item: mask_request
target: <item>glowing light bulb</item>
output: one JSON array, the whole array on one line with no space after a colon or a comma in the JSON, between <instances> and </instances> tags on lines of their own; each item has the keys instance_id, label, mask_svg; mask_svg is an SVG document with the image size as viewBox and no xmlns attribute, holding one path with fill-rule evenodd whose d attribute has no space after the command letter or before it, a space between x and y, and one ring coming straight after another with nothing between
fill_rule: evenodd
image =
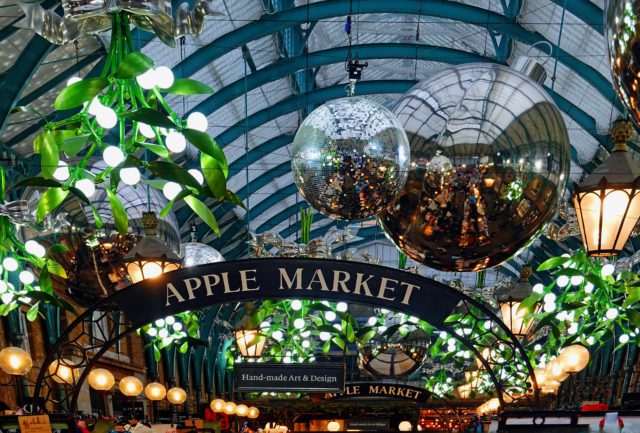
<instances>
[{"instance_id":1,"label":"glowing light bulb","mask_svg":"<svg viewBox=\"0 0 640 433\"><path fill-rule=\"evenodd\" d=\"M545 312L552 312L555 310L556 306L554 302L549 302L551 303L545 303L543 308Z\"/></svg>"},{"instance_id":2,"label":"glowing light bulb","mask_svg":"<svg viewBox=\"0 0 640 433\"><path fill-rule=\"evenodd\" d=\"M83 193L87 198L91 198L95 193L96 189L95 184L92 180L88 179L81 179L77 181L76 180L75 187Z\"/></svg>"},{"instance_id":3,"label":"glowing light bulb","mask_svg":"<svg viewBox=\"0 0 640 433\"><path fill-rule=\"evenodd\" d=\"M556 295L552 293L549 293L545 295L543 299L545 303L551 303L555 302L556 298Z\"/></svg>"},{"instance_id":4,"label":"glowing light bulb","mask_svg":"<svg viewBox=\"0 0 640 433\"><path fill-rule=\"evenodd\" d=\"M167 338L169 334L168 335L168 330L163 328L163 329L160 330L158 334L160 338Z\"/></svg>"},{"instance_id":5,"label":"glowing light bulb","mask_svg":"<svg viewBox=\"0 0 640 433\"><path fill-rule=\"evenodd\" d=\"M282 339L283 337L283 335L282 331L278 330L277 330L272 333L272 338L278 341Z\"/></svg>"},{"instance_id":6,"label":"glowing light bulb","mask_svg":"<svg viewBox=\"0 0 640 433\"><path fill-rule=\"evenodd\" d=\"M538 283L533 286L533 292L536 293L540 294L543 293L544 289L544 286L540 283Z\"/></svg>"},{"instance_id":7,"label":"glowing light bulb","mask_svg":"<svg viewBox=\"0 0 640 433\"><path fill-rule=\"evenodd\" d=\"M321 331L323 332L320 332L319 336L322 341L326 341L330 339L331 338L331 334L325 331Z\"/></svg>"},{"instance_id":8,"label":"glowing light bulb","mask_svg":"<svg viewBox=\"0 0 640 433\"><path fill-rule=\"evenodd\" d=\"M604 277L609 276L613 274L615 270L615 268L613 264L607 264L602 267L601 274Z\"/></svg>"},{"instance_id":9,"label":"glowing light bulb","mask_svg":"<svg viewBox=\"0 0 640 433\"><path fill-rule=\"evenodd\" d=\"M141 176L139 169L136 167L127 167L120 170L120 177L123 182L128 185L135 185L139 183Z\"/></svg>"},{"instance_id":10,"label":"glowing light bulb","mask_svg":"<svg viewBox=\"0 0 640 433\"><path fill-rule=\"evenodd\" d=\"M585 293L591 293L593 292L594 286L593 284L588 282L585 286L584 289Z\"/></svg>"},{"instance_id":11,"label":"glowing light bulb","mask_svg":"<svg viewBox=\"0 0 640 433\"><path fill-rule=\"evenodd\" d=\"M291 303L291 308L296 311L300 310L302 307L302 302L299 300L293 300Z\"/></svg>"},{"instance_id":12,"label":"glowing light bulb","mask_svg":"<svg viewBox=\"0 0 640 433\"><path fill-rule=\"evenodd\" d=\"M115 146L107 146L103 152L103 158L106 164L111 167L116 167L122 163L125 159L124 154L120 148Z\"/></svg>"},{"instance_id":13,"label":"glowing light bulb","mask_svg":"<svg viewBox=\"0 0 640 433\"><path fill-rule=\"evenodd\" d=\"M152 127L144 123L140 122L138 124L138 129L141 134L145 137L150 139L155 137L156 136L154 131Z\"/></svg>"},{"instance_id":14,"label":"glowing light bulb","mask_svg":"<svg viewBox=\"0 0 640 433\"><path fill-rule=\"evenodd\" d=\"M298 329L300 329L304 328L305 324L305 323L304 319L300 318L298 318L294 320L294 327Z\"/></svg>"},{"instance_id":15,"label":"glowing light bulb","mask_svg":"<svg viewBox=\"0 0 640 433\"><path fill-rule=\"evenodd\" d=\"M7 257L3 260L2 264L5 269L10 272L16 271L18 267L18 263L17 260L12 257Z\"/></svg>"},{"instance_id":16,"label":"glowing light bulb","mask_svg":"<svg viewBox=\"0 0 640 433\"><path fill-rule=\"evenodd\" d=\"M557 285L560 287L566 287L569 283L569 277L565 276L566 275L561 275L557 280Z\"/></svg>"},{"instance_id":17,"label":"glowing light bulb","mask_svg":"<svg viewBox=\"0 0 640 433\"><path fill-rule=\"evenodd\" d=\"M101 126L105 129L110 129L114 127L118 122L118 118L116 112L112 108L108 107L104 107L100 109L96 115L96 120L100 126Z\"/></svg>"},{"instance_id":18,"label":"glowing light bulb","mask_svg":"<svg viewBox=\"0 0 640 433\"><path fill-rule=\"evenodd\" d=\"M46 254L46 251L44 247L36 241L34 240L28 240L25 244L25 248L27 252L37 257L43 258Z\"/></svg>"},{"instance_id":19,"label":"glowing light bulb","mask_svg":"<svg viewBox=\"0 0 640 433\"><path fill-rule=\"evenodd\" d=\"M618 315L618 310L615 308L611 308L606 311L605 316L610 320L614 320Z\"/></svg>"},{"instance_id":20,"label":"glowing light bulb","mask_svg":"<svg viewBox=\"0 0 640 433\"><path fill-rule=\"evenodd\" d=\"M153 69L149 69L149 70L142 74L136 77L136 80L140 86L144 89L148 90L153 88L156 84L155 73Z\"/></svg>"},{"instance_id":21,"label":"glowing light bulb","mask_svg":"<svg viewBox=\"0 0 640 433\"><path fill-rule=\"evenodd\" d=\"M147 330L147 334L152 337L155 337L158 333L157 329L153 327L151 327Z\"/></svg>"},{"instance_id":22,"label":"glowing light bulb","mask_svg":"<svg viewBox=\"0 0 640 433\"><path fill-rule=\"evenodd\" d=\"M156 68L154 72L154 77L155 85L161 88L165 89L169 88L173 85L174 81L174 76L172 70L165 66L161 66Z\"/></svg>"},{"instance_id":23,"label":"glowing light bulb","mask_svg":"<svg viewBox=\"0 0 640 433\"><path fill-rule=\"evenodd\" d=\"M66 181L70 176L69 168L67 163L64 161L59 161L58 166L55 171L54 170L53 177L57 180L62 181Z\"/></svg>"},{"instance_id":24,"label":"glowing light bulb","mask_svg":"<svg viewBox=\"0 0 640 433\"><path fill-rule=\"evenodd\" d=\"M348 309L348 305L344 302L338 302L336 306L337 311L342 312L346 312Z\"/></svg>"},{"instance_id":25,"label":"glowing light bulb","mask_svg":"<svg viewBox=\"0 0 640 433\"><path fill-rule=\"evenodd\" d=\"M165 318L165 321L167 325L172 325L177 322L174 316L169 316Z\"/></svg>"},{"instance_id":26,"label":"glowing light bulb","mask_svg":"<svg viewBox=\"0 0 640 433\"><path fill-rule=\"evenodd\" d=\"M188 128L196 130L203 132L206 132L208 128L208 120L206 116L202 113L198 112L192 112L187 118L187 124Z\"/></svg>"},{"instance_id":27,"label":"glowing light bulb","mask_svg":"<svg viewBox=\"0 0 640 433\"><path fill-rule=\"evenodd\" d=\"M157 327L164 327L165 325L165 320L163 319L158 319L154 322Z\"/></svg>"},{"instance_id":28,"label":"glowing light bulb","mask_svg":"<svg viewBox=\"0 0 640 433\"><path fill-rule=\"evenodd\" d=\"M186 140L184 136L180 133L176 131L172 131L167 134L165 141L165 144L168 150L174 153L180 153L186 149Z\"/></svg>"},{"instance_id":29,"label":"glowing light bulb","mask_svg":"<svg viewBox=\"0 0 640 433\"><path fill-rule=\"evenodd\" d=\"M89 102L88 112L90 115L97 116L97 115L102 109L106 108L100 101L97 97L93 99L92 99L90 103Z\"/></svg>"},{"instance_id":30,"label":"glowing light bulb","mask_svg":"<svg viewBox=\"0 0 640 433\"><path fill-rule=\"evenodd\" d=\"M35 277L33 273L25 270L25 271L20 272L19 276L19 280L24 284L28 285L32 284L35 280Z\"/></svg>"},{"instance_id":31,"label":"glowing light bulb","mask_svg":"<svg viewBox=\"0 0 640 433\"><path fill-rule=\"evenodd\" d=\"M572 285L576 286L580 285L584 281L584 277L579 275L575 276L572 276L570 280Z\"/></svg>"},{"instance_id":32,"label":"glowing light bulb","mask_svg":"<svg viewBox=\"0 0 640 433\"><path fill-rule=\"evenodd\" d=\"M197 169L189 169L188 172L193 177L194 177L199 184L203 184L204 180L204 176L203 176L202 172Z\"/></svg>"},{"instance_id":33,"label":"glowing light bulb","mask_svg":"<svg viewBox=\"0 0 640 433\"><path fill-rule=\"evenodd\" d=\"M329 311L325 312L325 317L327 321L332 321L336 319L336 314L332 311Z\"/></svg>"},{"instance_id":34,"label":"glowing light bulb","mask_svg":"<svg viewBox=\"0 0 640 433\"><path fill-rule=\"evenodd\" d=\"M77 76L73 76L68 79L66 83L66 86L69 86L78 82L82 81L82 79L81 78Z\"/></svg>"},{"instance_id":35,"label":"glowing light bulb","mask_svg":"<svg viewBox=\"0 0 640 433\"><path fill-rule=\"evenodd\" d=\"M302 343L302 347L305 348L309 348L310 346L310 342L308 340L304 340Z\"/></svg>"},{"instance_id":36,"label":"glowing light bulb","mask_svg":"<svg viewBox=\"0 0 640 433\"><path fill-rule=\"evenodd\" d=\"M167 182L163 187L163 193L168 200L172 200L179 194L182 189L182 188L178 183L172 182Z\"/></svg>"},{"instance_id":37,"label":"glowing light bulb","mask_svg":"<svg viewBox=\"0 0 640 433\"><path fill-rule=\"evenodd\" d=\"M373 316L372 316L368 318L367 324L370 326L374 326L377 322L377 318Z\"/></svg>"},{"instance_id":38,"label":"glowing light bulb","mask_svg":"<svg viewBox=\"0 0 640 433\"><path fill-rule=\"evenodd\" d=\"M619 337L619 341L622 345L623 344L629 343L628 342L630 338L628 334L623 334Z\"/></svg>"},{"instance_id":39,"label":"glowing light bulb","mask_svg":"<svg viewBox=\"0 0 640 433\"><path fill-rule=\"evenodd\" d=\"M182 330L183 326L182 323L178 322L174 323L173 323L172 327L174 331L178 332Z\"/></svg>"}]
</instances>

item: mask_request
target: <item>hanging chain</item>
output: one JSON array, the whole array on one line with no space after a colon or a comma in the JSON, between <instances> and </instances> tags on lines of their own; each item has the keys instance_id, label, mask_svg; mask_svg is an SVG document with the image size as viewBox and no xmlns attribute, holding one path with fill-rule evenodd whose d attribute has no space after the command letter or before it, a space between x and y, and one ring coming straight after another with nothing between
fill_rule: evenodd
<instances>
[{"instance_id":1,"label":"hanging chain","mask_svg":"<svg viewBox=\"0 0 640 433\"><path fill-rule=\"evenodd\" d=\"M368 62L363 63L359 61L357 51L357 40L356 43L356 55L354 60L352 50L352 0L351 0L349 14L347 17L344 28L348 38L348 46L347 57L345 63L345 70L348 72L349 82L345 87L346 93L349 97L354 96L356 83L361 80L364 68L368 66Z\"/></svg>"}]
</instances>

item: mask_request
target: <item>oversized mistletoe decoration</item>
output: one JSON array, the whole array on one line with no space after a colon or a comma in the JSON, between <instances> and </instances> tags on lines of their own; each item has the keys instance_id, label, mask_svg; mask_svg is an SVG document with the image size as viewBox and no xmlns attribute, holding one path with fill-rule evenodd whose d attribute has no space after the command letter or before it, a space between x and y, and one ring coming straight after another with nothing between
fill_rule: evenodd
<instances>
[{"instance_id":1,"label":"oversized mistletoe decoration","mask_svg":"<svg viewBox=\"0 0 640 433\"><path fill-rule=\"evenodd\" d=\"M134 50L128 13L120 12L112 14L112 35L108 54L101 76L72 81L55 99L56 110L78 110L64 120L46 123L44 130L34 141L34 151L41 156L42 176L23 180L19 185L45 188L36 210L37 221L40 222L69 196L74 196L91 207L98 227L102 225L101 219L90 201L98 186L106 191L117 229L122 233L128 232L128 221L126 211L116 193L121 183L135 186L140 182L161 190L170 201L160 215L166 215L177 200L182 200L215 232L220 233L215 217L203 200L209 197L242 205L240 200L226 188L228 165L223 151L207 132L207 121L204 114L193 112L184 120L170 108L164 97L166 93L181 95L211 93L212 89L198 81L182 78L174 79L171 69L161 66L156 68L152 59ZM186 158L182 155L188 142L200 150L200 170L183 168ZM106 166L90 165L101 154ZM18 110L34 111L25 106Z\"/></svg>"}]
</instances>

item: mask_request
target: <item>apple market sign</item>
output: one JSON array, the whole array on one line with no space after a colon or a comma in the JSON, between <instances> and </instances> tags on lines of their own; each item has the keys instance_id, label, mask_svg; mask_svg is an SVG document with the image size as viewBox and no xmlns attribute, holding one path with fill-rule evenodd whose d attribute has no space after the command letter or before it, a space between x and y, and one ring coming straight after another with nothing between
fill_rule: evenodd
<instances>
[{"instance_id":1,"label":"apple market sign","mask_svg":"<svg viewBox=\"0 0 640 433\"><path fill-rule=\"evenodd\" d=\"M407 385L381 382L356 382L346 384L343 392L339 393L332 393L316 394L311 396L312 401L357 398L389 398L398 399L422 403L428 401L431 395L428 390Z\"/></svg>"}]
</instances>

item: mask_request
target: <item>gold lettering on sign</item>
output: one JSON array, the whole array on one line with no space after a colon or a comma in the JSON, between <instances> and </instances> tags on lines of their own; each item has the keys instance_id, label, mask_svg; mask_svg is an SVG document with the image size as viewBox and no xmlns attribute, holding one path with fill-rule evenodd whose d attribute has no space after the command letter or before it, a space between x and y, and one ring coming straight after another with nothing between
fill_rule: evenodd
<instances>
[{"instance_id":1,"label":"gold lettering on sign","mask_svg":"<svg viewBox=\"0 0 640 433\"><path fill-rule=\"evenodd\" d=\"M390 278L382 277L377 298L386 300L390 301L394 301L395 300L395 296L391 297L386 297L385 295L385 291L389 291L392 292L396 289L394 288L396 287L388 286L388 282L392 282L396 283L399 281Z\"/></svg>"},{"instance_id":2,"label":"gold lettering on sign","mask_svg":"<svg viewBox=\"0 0 640 433\"><path fill-rule=\"evenodd\" d=\"M321 269L316 269L310 282L307 288L308 290L312 290L313 288L313 284L320 284L320 290L325 291L329 291L329 288L327 284L324 276Z\"/></svg>"},{"instance_id":3,"label":"gold lettering on sign","mask_svg":"<svg viewBox=\"0 0 640 433\"><path fill-rule=\"evenodd\" d=\"M167 283L166 305L166 306L170 306L170 297L174 297L177 299L178 303L181 303L185 301L185 300L182 296L177 290L172 283Z\"/></svg>"},{"instance_id":4,"label":"gold lettering on sign","mask_svg":"<svg viewBox=\"0 0 640 433\"><path fill-rule=\"evenodd\" d=\"M355 287L353 291L354 294L360 295L360 290L363 289L364 291L365 296L374 297L371 293L368 285L368 281L375 276L369 275L367 279L363 281L364 274L360 273L356 273L356 278Z\"/></svg>"},{"instance_id":5,"label":"gold lettering on sign","mask_svg":"<svg viewBox=\"0 0 640 433\"><path fill-rule=\"evenodd\" d=\"M283 291L285 283L288 289L292 289L295 282L295 289L302 290L302 276L303 268L298 268L296 269L294 277L290 278L288 274L286 269L282 268L278 268L280 276L280 285L279 289Z\"/></svg>"},{"instance_id":6,"label":"gold lettering on sign","mask_svg":"<svg viewBox=\"0 0 640 433\"><path fill-rule=\"evenodd\" d=\"M228 272L223 272L221 273L223 282L224 289L224 293L235 293L240 291L240 288L235 289L231 289L229 281Z\"/></svg>"},{"instance_id":7,"label":"gold lettering on sign","mask_svg":"<svg viewBox=\"0 0 640 433\"><path fill-rule=\"evenodd\" d=\"M346 285L350 278L350 274L345 271L334 270L333 283L332 291L337 293L339 285L342 291L346 293L350 293L349 289ZM340 279L341 274L344 278Z\"/></svg>"},{"instance_id":8,"label":"gold lettering on sign","mask_svg":"<svg viewBox=\"0 0 640 433\"><path fill-rule=\"evenodd\" d=\"M184 280L185 285L188 293L188 300L195 299L194 290L198 289L201 285L202 283L200 279L198 278L189 278Z\"/></svg>"},{"instance_id":9,"label":"gold lettering on sign","mask_svg":"<svg viewBox=\"0 0 640 433\"><path fill-rule=\"evenodd\" d=\"M213 286L219 285L220 281L220 277L216 274L207 274L209 275L204 275L202 278L204 279L207 296L212 296L213 294ZM213 283L211 280L213 277Z\"/></svg>"},{"instance_id":10,"label":"gold lettering on sign","mask_svg":"<svg viewBox=\"0 0 640 433\"><path fill-rule=\"evenodd\" d=\"M418 289L419 291L420 287L419 286L404 282L400 283L401 286L406 286L405 296L404 297L402 301L402 304L409 305L409 301L414 289Z\"/></svg>"},{"instance_id":11,"label":"gold lettering on sign","mask_svg":"<svg viewBox=\"0 0 640 433\"><path fill-rule=\"evenodd\" d=\"M248 283L249 281L256 282L256 275L255 277L256 270L254 269L251 269L247 270L240 270L241 278L242 291L256 291L260 289L260 286L259 286L252 288L248 287ZM247 275L249 273L254 273L251 277Z\"/></svg>"}]
</instances>

